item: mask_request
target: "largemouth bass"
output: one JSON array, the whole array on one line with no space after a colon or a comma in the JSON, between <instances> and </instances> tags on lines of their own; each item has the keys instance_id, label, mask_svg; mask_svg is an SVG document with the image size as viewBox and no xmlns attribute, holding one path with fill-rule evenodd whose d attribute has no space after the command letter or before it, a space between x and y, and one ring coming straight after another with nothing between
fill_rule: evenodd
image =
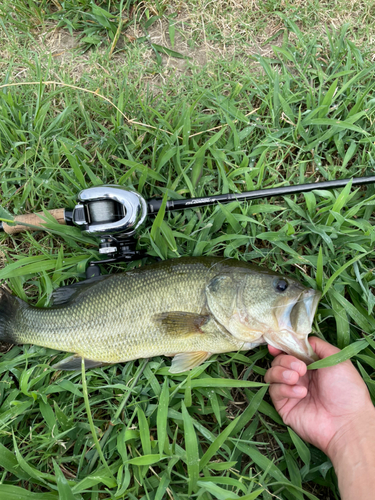
<instances>
[{"instance_id":1,"label":"largemouth bass","mask_svg":"<svg viewBox=\"0 0 375 500\"><path fill-rule=\"evenodd\" d=\"M80 369L82 357L87 367L116 363L161 355L174 356L170 372L179 373L200 365L213 354L250 349L266 342L309 363L316 359L307 339L320 296L319 292L306 288L295 280L240 261L208 257L203 258L182 258L161 262L119 274L104 276L58 289L53 294L53 305L48 308L35 308L0 288L0 341L22 344L32 344L74 353L74 355L53 366L58 369Z\"/></svg>"}]
</instances>

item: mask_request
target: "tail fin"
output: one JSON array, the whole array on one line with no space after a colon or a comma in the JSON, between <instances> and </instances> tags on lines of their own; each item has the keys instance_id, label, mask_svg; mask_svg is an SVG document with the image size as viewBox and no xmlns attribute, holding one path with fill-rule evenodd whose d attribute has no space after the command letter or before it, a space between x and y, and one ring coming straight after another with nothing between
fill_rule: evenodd
<instances>
[{"instance_id":1,"label":"tail fin","mask_svg":"<svg viewBox=\"0 0 375 500\"><path fill-rule=\"evenodd\" d=\"M11 343L17 343L15 336L13 332L13 326L15 322L15 318L18 310L24 306L28 306L22 300L12 295L4 289L0 288L0 342Z\"/></svg>"}]
</instances>

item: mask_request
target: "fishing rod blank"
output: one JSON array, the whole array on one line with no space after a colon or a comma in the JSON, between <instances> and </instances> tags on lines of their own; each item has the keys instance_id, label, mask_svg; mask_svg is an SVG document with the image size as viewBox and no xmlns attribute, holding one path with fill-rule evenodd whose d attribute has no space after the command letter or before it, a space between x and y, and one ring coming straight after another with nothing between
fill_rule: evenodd
<instances>
[{"instance_id":1,"label":"fishing rod blank","mask_svg":"<svg viewBox=\"0 0 375 500\"><path fill-rule=\"evenodd\" d=\"M310 192L314 190L319 190L339 188L345 187L352 180L352 186L357 186L375 183L375 176L367 176L369 177L349 178L338 180L328 181L271 188L262 189L248 192L218 195L208 197L187 199L168 201L166 205L166 210L176 210L208 206L217 203L226 203L232 201L247 201L262 198L268 198L276 196L282 196L306 192ZM148 205L149 213L155 213L160 209L162 200L149 200Z\"/></svg>"},{"instance_id":2,"label":"fishing rod blank","mask_svg":"<svg viewBox=\"0 0 375 500\"><path fill-rule=\"evenodd\" d=\"M73 210L67 209L56 209L49 212L59 223L79 226L86 234L105 235L119 235L123 237L133 236L135 232L146 219L148 214L156 215L162 205L162 199L146 200L139 194L122 186L104 185L86 189L80 192L78 196L79 202ZM167 201L165 209L169 211L204 207L220 203L227 203L233 201L244 201L303 193L315 190L325 190L345 187L350 181L353 187L375 183L375 175L366 177L352 178L262 189L246 192ZM0 222L0 230L4 231L9 234L15 234L21 231L43 229L45 224L44 213L28 214L15 217L14 221L21 224L11 225Z\"/></svg>"}]
</instances>

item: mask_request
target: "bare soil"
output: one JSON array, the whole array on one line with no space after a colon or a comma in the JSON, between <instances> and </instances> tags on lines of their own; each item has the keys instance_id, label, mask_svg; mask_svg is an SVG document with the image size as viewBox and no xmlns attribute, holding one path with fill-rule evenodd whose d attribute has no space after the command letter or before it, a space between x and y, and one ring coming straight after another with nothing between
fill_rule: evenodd
<instances>
[{"instance_id":1,"label":"bare soil","mask_svg":"<svg viewBox=\"0 0 375 500\"><path fill-rule=\"evenodd\" d=\"M194 67L202 68L214 60L237 57L247 58L256 72L258 64L250 57L256 54L266 56L272 54L272 45L281 45L283 40L283 25L278 18L271 16L261 36L254 36L250 27L241 26L241 44L236 36L231 43L231 34L233 30L233 18L226 22L223 17L218 16L215 23L222 34L224 42L211 41L206 35L204 21L199 22L192 13L181 8L175 20L175 32L173 44L169 33L169 25L167 21L161 20L156 21L148 30L148 41L144 41L138 62L145 71L144 81L153 93L158 93L161 87L171 78L179 79L183 75L189 75ZM92 50L83 53L79 50L81 45L78 36L72 36L68 31L49 24L44 30L36 35L40 53L52 56L61 66L56 76L60 79L63 72L67 72L76 83L85 74L91 75L95 72L104 70L96 61L93 65ZM138 23L124 31L119 39L112 57L116 65L127 63L129 56L128 52L139 38L147 35ZM181 58L160 54L162 59L162 70L153 71L156 59L151 43L156 44L181 54ZM96 49L104 55L108 50L110 44L103 40L103 44ZM256 4L252 5L247 7L256 9ZM241 7L235 1L237 10ZM235 17L236 11L230 16Z\"/></svg>"}]
</instances>

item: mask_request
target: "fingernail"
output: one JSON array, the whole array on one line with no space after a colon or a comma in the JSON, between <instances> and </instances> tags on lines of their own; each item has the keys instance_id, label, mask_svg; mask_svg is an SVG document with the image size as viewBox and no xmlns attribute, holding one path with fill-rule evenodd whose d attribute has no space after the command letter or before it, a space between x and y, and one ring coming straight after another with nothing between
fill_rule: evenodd
<instances>
[{"instance_id":1,"label":"fingernail","mask_svg":"<svg viewBox=\"0 0 375 500\"><path fill-rule=\"evenodd\" d=\"M294 375L294 371L290 370L286 370L283 372L283 376L286 380L290 380Z\"/></svg>"},{"instance_id":2,"label":"fingernail","mask_svg":"<svg viewBox=\"0 0 375 500\"><path fill-rule=\"evenodd\" d=\"M300 371L298 370L301 369L302 365L300 362L296 361L295 361L291 363L291 369L296 371Z\"/></svg>"}]
</instances>

